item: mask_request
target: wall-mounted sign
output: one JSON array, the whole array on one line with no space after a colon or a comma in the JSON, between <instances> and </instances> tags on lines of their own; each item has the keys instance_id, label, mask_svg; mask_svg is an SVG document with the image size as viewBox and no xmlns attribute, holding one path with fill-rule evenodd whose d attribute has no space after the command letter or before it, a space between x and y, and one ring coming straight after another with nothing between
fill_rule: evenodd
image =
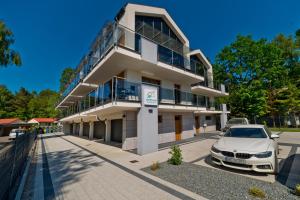
<instances>
[{"instance_id":1,"label":"wall-mounted sign","mask_svg":"<svg viewBox=\"0 0 300 200\"><path fill-rule=\"evenodd\" d=\"M158 104L158 88L154 86L146 85L142 85L141 90L142 88L142 105L157 106Z\"/></svg>"}]
</instances>

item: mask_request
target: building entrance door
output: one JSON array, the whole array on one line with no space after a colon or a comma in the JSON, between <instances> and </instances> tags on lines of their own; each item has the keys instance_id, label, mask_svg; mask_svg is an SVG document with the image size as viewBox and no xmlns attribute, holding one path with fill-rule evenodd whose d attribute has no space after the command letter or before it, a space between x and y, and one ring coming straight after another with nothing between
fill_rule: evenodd
<instances>
[{"instance_id":1,"label":"building entrance door","mask_svg":"<svg viewBox=\"0 0 300 200\"><path fill-rule=\"evenodd\" d=\"M175 131L176 141L181 140L182 126L182 117L180 115L176 115L175 118Z\"/></svg>"},{"instance_id":2,"label":"building entrance door","mask_svg":"<svg viewBox=\"0 0 300 200\"><path fill-rule=\"evenodd\" d=\"M117 119L115 120L111 120L111 141L122 143L122 119Z\"/></svg>"}]
</instances>

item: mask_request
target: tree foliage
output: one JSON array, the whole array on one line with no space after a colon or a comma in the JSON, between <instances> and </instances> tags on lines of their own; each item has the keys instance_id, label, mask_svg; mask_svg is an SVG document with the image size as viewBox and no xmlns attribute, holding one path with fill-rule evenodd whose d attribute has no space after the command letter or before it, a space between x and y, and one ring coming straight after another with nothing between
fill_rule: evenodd
<instances>
[{"instance_id":1,"label":"tree foliage","mask_svg":"<svg viewBox=\"0 0 300 200\"><path fill-rule=\"evenodd\" d=\"M13 105L14 95L8 90L6 86L2 85L0 85L0 118L4 118L13 117L14 115L14 110Z\"/></svg>"},{"instance_id":2,"label":"tree foliage","mask_svg":"<svg viewBox=\"0 0 300 200\"><path fill-rule=\"evenodd\" d=\"M235 41L228 46L224 47L216 57L214 68L214 79L228 84L230 91L230 95L226 100L230 106L232 115L239 116L245 116L250 118L271 115L269 116L294 114L300 112L299 102L300 70L299 52L300 44L300 30L297 30L295 37L287 36L280 34L270 41L263 39L254 40L251 36L244 36L238 35Z\"/></svg>"},{"instance_id":3,"label":"tree foliage","mask_svg":"<svg viewBox=\"0 0 300 200\"><path fill-rule=\"evenodd\" d=\"M66 87L71 79L72 79L75 74L75 70L73 68L69 67L68 67L64 69L61 75L60 82L60 92L63 92Z\"/></svg>"},{"instance_id":4,"label":"tree foliage","mask_svg":"<svg viewBox=\"0 0 300 200\"><path fill-rule=\"evenodd\" d=\"M27 91L25 88L20 88L20 90L14 94L8 90L5 86L0 86L0 118L17 117L24 120L29 120L30 118L41 117L57 117L59 113L55 110L54 106L60 95L56 92L48 89L47 90L43 90L39 93Z\"/></svg>"},{"instance_id":5,"label":"tree foliage","mask_svg":"<svg viewBox=\"0 0 300 200\"><path fill-rule=\"evenodd\" d=\"M4 66L5 67L13 64L19 66L21 65L21 58L18 52L17 52L9 47L13 44L14 44L14 38L13 34L11 30L7 28L4 22L0 20L0 66Z\"/></svg>"}]
</instances>

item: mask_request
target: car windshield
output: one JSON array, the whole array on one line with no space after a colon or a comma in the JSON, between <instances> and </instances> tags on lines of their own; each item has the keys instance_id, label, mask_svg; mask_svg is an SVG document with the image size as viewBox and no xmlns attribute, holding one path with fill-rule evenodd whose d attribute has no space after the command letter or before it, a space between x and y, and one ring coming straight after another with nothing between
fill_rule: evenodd
<instances>
[{"instance_id":1,"label":"car windshield","mask_svg":"<svg viewBox=\"0 0 300 200\"><path fill-rule=\"evenodd\" d=\"M262 128L231 128L225 133L224 137L231 137L248 138L267 138L267 136Z\"/></svg>"},{"instance_id":2,"label":"car windshield","mask_svg":"<svg viewBox=\"0 0 300 200\"><path fill-rule=\"evenodd\" d=\"M232 118L234 119L230 119L227 123L228 124L246 124L246 120L242 118Z\"/></svg>"}]
</instances>

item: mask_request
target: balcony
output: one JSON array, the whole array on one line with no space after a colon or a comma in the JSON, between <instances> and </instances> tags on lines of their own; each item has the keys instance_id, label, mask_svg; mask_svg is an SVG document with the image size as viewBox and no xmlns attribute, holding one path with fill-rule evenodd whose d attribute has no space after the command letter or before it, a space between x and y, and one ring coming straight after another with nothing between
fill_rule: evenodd
<instances>
[{"instance_id":1,"label":"balcony","mask_svg":"<svg viewBox=\"0 0 300 200\"><path fill-rule=\"evenodd\" d=\"M129 110L130 108L135 109L140 106L141 98L141 83L136 83L130 82L126 80L114 77L114 78L101 85L97 88L81 99L75 102L71 105L63 110L63 117L65 117L79 113L88 111L95 112L101 110L101 108L116 107L117 111L125 110ZM159 93L159 104L158 108L162 110L188 111L195 110L205 110L208 104L207 98L203 96L197 95L191 93L178 90L163 88L159 87L158 95Z\"/></svg>"},{"instance_id":2,"label":"balcony","mask_svg":"<svg viewBox=\"0 0 300 200\"><path fill-rule=\"evenodd\" d=\"M228 90L228 88L223 84L219 84L215 82L209 81L203 81L205 82L201 82L192 85L191 89L194 94L199 94L207 96L220 97L227 96L229 95Z\"/></svg>"},{"instance_id":3,"label":"balcony","mask_svg":"<svg viewBox=\"0 0 300 200\"><path fill-rule=\"evenodd\" d=\"M203 75L203 64L190 59L186 56L189 52L188 47L173 48L171 38L169 42L164 43L150 39L123 26L114 23L110 23L103 28L103 29L94 42L90 50L89 54L82 59L76 70L77 74L69 83L62 95L64 97L68 95L76 86L80 82L99 85L100 83L105 81L124 70L129 69L148 72L161 76L162 79L168 79L175 82L182 81L190 84L204 80ZM145 51L156 49L154 58L154 62L149 60ZM152 45L155 48L146 48L144 44Z\"/></svg>"}]
</instances>

